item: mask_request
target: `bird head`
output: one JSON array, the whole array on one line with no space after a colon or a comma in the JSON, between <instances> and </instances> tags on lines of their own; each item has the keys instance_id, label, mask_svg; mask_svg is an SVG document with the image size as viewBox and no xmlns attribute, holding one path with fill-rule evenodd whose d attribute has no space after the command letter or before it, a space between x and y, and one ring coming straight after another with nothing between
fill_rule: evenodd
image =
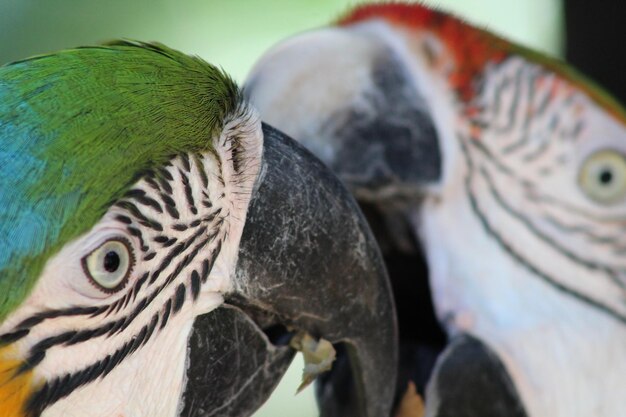
<instances>
[{"instance_id":1,"label":"bird head","mask_svg":"<svg viewBox=\"0 0 626 417\"><path fill-rule=\"evenodd\" d=\"M562 63L522 47L443 12L421 5L398 2L360 6L329 27L306 32L280 43L261 58L251 72L244 91L267 121L303 143L339 175L365 210L381 244L396 291L401 341L407 348L402 355L401 374L415 365L415 376L425 389L427 415L499 415L552 415L619 414L621 389L597 389L618 384L626 364L620 347L626 342L625 266L623 225L626 214L626 118L623 109L590 81ZM420 310L423 291L431 291L435 312ZM449 345L436 327L439 322L445 331Z\"/></svg>"},{"instance_id":2,"label":"bird head","mask_svg":"<svg viewBox=\"0 0 626 417\"><path fill-rule=\"evenodd\" d=\"M389 407L394 388L377 376L395 377L394 313L384 268L370 231L347 191L311 154L274 128L262 124L256 111L246 103L234 82L216 67L158 44L116 42L109 45L68 50L0 67L0 393L0 415L13 417L84 415L97 416L248 416L269 396L296 352L288 345L293 334L304 333L342 346L339 359L355 373L355 401L362 415L383 415ZM329 407L342 399L328 395L320 403Z\"/></svg>"}]
</instances>

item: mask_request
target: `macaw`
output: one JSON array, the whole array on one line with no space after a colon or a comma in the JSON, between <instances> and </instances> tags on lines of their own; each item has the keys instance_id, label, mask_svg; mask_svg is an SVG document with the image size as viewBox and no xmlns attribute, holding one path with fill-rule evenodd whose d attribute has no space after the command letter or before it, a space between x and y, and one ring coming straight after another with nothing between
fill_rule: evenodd
<instances>
[{"instance_id":1,"label":"macaw","mask_svg":"<svg viewBox=\"0 0 626 417\"><path fill-rule=\"evenodd\" d=\"M261 121L256 110L245 101L237 85L217 67L158 44L119 41L104 46L77 48L0 66L0 413L1 417L76 416L105 417L248 416L269 396L294 356L293 339L307 337L312 351L318 343L337 344L337 364L354 370L354 391L346 406L372 417L387 414L393 398L396 352L393 301L379 249L354 200L325 166L290 138ZM347 401L320 390L320 407L325 411ZM333 371L322 375L327 384L334 384Z\"/></svg>"},{"instance_id":2,"label":"macaw","mask_svg":"<svg viewBox=\"0 0 626 417\"><path fill-rule=\"evenodd\" d=\"M409 378L425 396L426 416L505 416L556 417L624 415L626 387L626 112L613 98L565 63L515 44L453 16L421 4L392 2L360 5L331 26L303 33L274 46L254 65L243 91L265 120L303 143L336 172L362 205L383 250L395 292L399 316L401 352L399 391L405 390ZM428 298L423 291L430 291L435 311L425 311L419 297Z\"/></svg>"}]
</instances>

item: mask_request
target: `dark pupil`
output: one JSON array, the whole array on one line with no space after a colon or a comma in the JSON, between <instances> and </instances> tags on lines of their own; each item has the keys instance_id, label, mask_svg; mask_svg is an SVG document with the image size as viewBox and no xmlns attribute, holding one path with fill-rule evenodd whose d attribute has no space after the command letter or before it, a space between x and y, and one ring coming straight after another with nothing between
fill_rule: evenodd
<instances>
[{"instance_id":1,"label":"dark pupil","mask_svg":"<svg viewBox=\"0 0 626 417\"><path fill-rule=\"evenodd\" d=\"M610 183L611 183L612 179L613 179L613 175L612 171L608 168L605 168L600 172L599 179L601 183L606 185Z\"/></svg>"},{"instance_id":2,"label":"dark pupil","mask_svg":"<svg viewBox=\"0 0 626 417\"><path fill-rule=\"evenodd\" d=\"M112 273L116 271L119 267L120 263L120 259L118 253L114 251L110 251L105 255L104 260L104 268L107 272Z\"/></svg>"}]
</instances>

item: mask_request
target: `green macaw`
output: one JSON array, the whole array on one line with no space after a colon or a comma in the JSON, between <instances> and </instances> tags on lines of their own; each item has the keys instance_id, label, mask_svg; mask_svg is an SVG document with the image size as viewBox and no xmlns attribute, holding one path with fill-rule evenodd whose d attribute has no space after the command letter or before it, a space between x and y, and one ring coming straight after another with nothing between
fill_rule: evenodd
<instances>
[{"instance_id":1,"label":"green macaw","mask_svg":"<svg viewBox=\"0 0 626 417\"><path fill-rule=\"evenodd\" d=\"M307 349L315 351L317 342L338 344L337 363L355 370L352 408L370 417L388 414L394 391L396 347L393 302L379 250L355 202L331 173L306 150L278 131L262 123L255 109L247 104L235 83L216 67L158 44L115 42L108 45L74 49L0 66L0 413L1 417L74 416L107 417L248 416L267 398L297 352L289 345L296 337L309 340ZM344 399L320 391L321 410L331 409ZM333 383L333 372L323 375L327 385Z\"/></svg>"},{"instance_id":2,"label":"green macaw","mask_svg":"<svg viewBox=\"0 0 626 417\"><path fill-rule=\"evenodd\" d=\"M398 305L401 347L400 392L411 378L425 396L426 416L529 416L533 417L624 416L626 356L626 112L612 98L565 64L514 44L452 16L420 4L393 2L358 6L332 26L304 33L275 46L255 65L243 90L267 121L303 143L337 173L363 206L384 252ZM435 311L425 311L419 297L427 297L429 286Z\"/></svg>"}]
</instances>

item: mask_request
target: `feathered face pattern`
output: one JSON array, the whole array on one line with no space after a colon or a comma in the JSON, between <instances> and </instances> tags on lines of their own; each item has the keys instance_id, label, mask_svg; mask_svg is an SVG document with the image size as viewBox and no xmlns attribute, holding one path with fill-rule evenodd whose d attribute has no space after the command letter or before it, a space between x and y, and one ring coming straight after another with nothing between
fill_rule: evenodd
<instances>
[{"instance_id":1,"label":"feathered face pattern","mask_svg":"<svg viewBox=\"0 0 626 417\"><path fill-rule=\"evenodd\" d=\"M387 3L361 6L340 20L339 26L303 34L271 50L256 66L245 89L264 119L301 141L334 169L362 202L378 210L388 234L401 241L407 223L427 254L428 273L437 315L451 337L463 332L478 337L494 349L507 367L529 415L618 415L621 408L621 375L626 369L622 348L626 345L626 274L624 227L626 223L626 118L621 107L578 74L561 63L515 45L446 14L417 4ZM435 182L427 168L440 163L441 173ZM437 399L430 401L429 412L436 416Z\"/></svg>"},{"instance_id":2,"label":"feathered face pattern","mask_svg":"<svg viewBox=\"0 0 626 417\"><path fill-rule=\"evenodd\" d=\"M486 71L476 96L464 109L463 121L456 133L464 169L449 174L462 179L464 191L474 213L494 239L514 258L531 269L533 273L560 291L615 317L619 321L626 322L623 290L626 280L623 258L625 240L620 232L626 208L626 147L623 140L626 133L621 122L604 112L585 94L553 72L517 57L512 57Z\"/></svg>"},{"instance_id":3,"label":"feathered face pattern","mask_svg":"<svg viewBox=\"0 0 626 417\"><path fill-rule=\"evenodd\" d=\"M81 209L103 210L93 224L84 223L57 251L49 254L25 299L0 322L0 406L3 416L61 416L70 413L89 416L176 415L182 395L188 337L194 318L222 304L222 294L229 290L248 204L260 165L262 138L260 122L253 111L240 102L234 86L213 67L160 46L124 45L71 51L33 60L31 71L46 60L49 65L49 84L41 91L56 92L59 101L38 102L36 91L21 98L56 127L52 136L37 135L41 130L32 127L30 139L54 150L54 137L75 142L78 151L61 155L50 153L44 162L65 164L53 181L72 183L72 176L112 178L91 189L88 183L76 183L77 202L61 198L47 208L80 214ZM55 73L53 64L90 59L99 57L102 74L95 67L81 85L110 88L105 92L94 90L94 99L82 97L73 108L57 107L65 88L74 88L71 66L63 76ZM125 94L140 92L144 88L163 92L162 101L124 104ZM91 146L108 152L91 156L94 166L81 166L85 172L71 172L82 148ZM119 126L125 112L131 112L132 117L151 119L154 126L139 135L133 126ZM78 127L81 113L99 113L100 125ZM7 143L28 149L28 138L2 135L0 140ZM125 165L114 163L113 155L134 160L133 172L115 172ZM0 114L0 126L24 124L34 123ZM206 109L205 118L194 112L194 98ZM195 69L196 80L184 79L182 69ZM19 208L2 199L4 215ZM99 161L106 160L108 172L87 172L98 168ZM197 96L181 96L182 108L176 108L177 91ZM42 227L39 239L51 239L47 233L53 226ZM114 145L102 148L102 140L114 141ZM12 246L16 257L21 249L19 242ZM132 182L118 181L116 177L132 178ZM85 199L95 206L80 207ZM134 123L142 125L148 120L136 119ZM107 104L107 95L117 105ZM77 65L75 71L85 70L84 66ZM67 202L79 207L63 207ZM11 230L7 224L1 230Z\"/></svg>"}]
</instances>

